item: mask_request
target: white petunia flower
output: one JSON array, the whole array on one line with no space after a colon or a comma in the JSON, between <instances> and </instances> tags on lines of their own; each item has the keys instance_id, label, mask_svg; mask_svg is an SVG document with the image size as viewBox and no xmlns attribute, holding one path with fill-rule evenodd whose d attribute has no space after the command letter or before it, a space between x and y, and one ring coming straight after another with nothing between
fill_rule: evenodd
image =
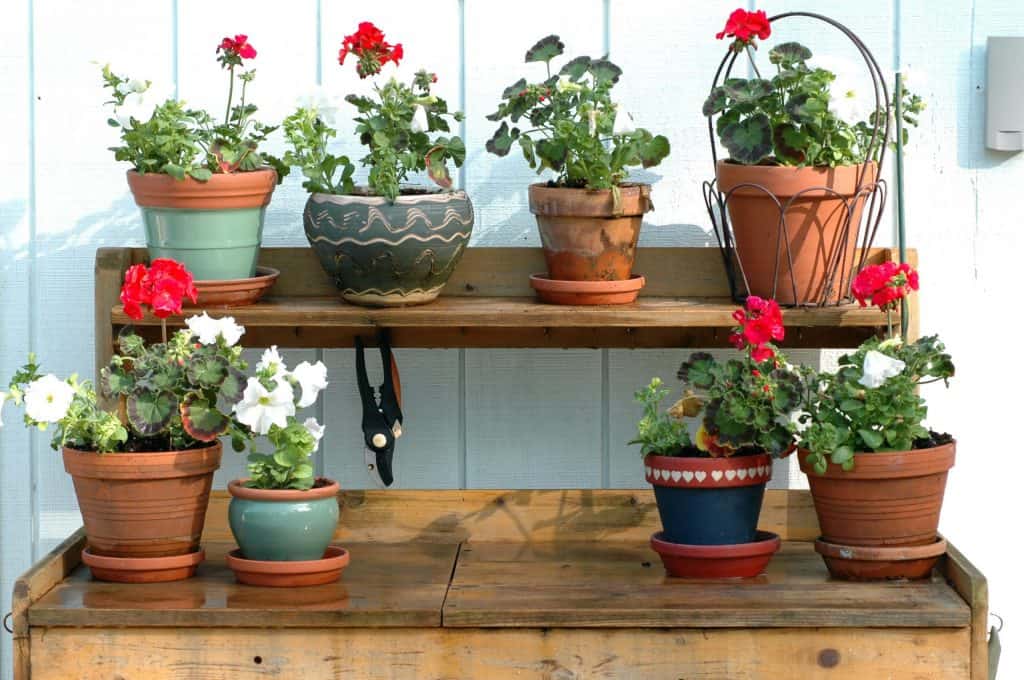
<instances>
[{"instance_id":1,"label":"white petunia flower","mask_svg":"<svg viewBox=\"0 0 1024 680\"><path fill-rule=\"evenodd\" d=\"M134 120L139 123L146 123L151 119L156 108L172 98L172 90L164 86L151 84L142 91L132 91L125 96L123 103L114 109L114 118L126 129L132 129Z\"/></svg>"},{"instance_id":2,"label":"white petunia flower","mask_svg":"<svg viewBox=\"0 0 1024 680\"><path fill-rule=\"evenodd\" d=\"M219 318L220 332L220 336L224 339L227 346L231 347L238 343L241 337L245 332L245 328L235 322L234 317L230 316Z\"/></svg>"},{"instance_id":3,"label":"white petunia flower","mask_svg":"<svg viewBox=\"0 0 1024 680\"><path fill-rule=\"evenodd\" d=\"M117 85L116 89L118 93L122 94L139 93L145 92L147 88L147 84L145 80L133 78L128 80L124 81Z\"/></svg>"},{"instance_id":4,"label":"white petunia flower","mask_svg":"<svg viewBox=\"0 0 1024 680\"><path fill-rule=\"evenodd\" d=\"M295 415L294 394L290 383L285 380L277 380L275 389L268 391L256 377L250 377L241 400L233 408L239 420L257 434L266 435L274 424L282 428L287 426L288 418Z\"/></svg>"},{"instance_id":5,"label":"white petunia flower","mask_svg":"<svg viewBox=\"0 0 1024 680\"><path fill-rule=\"evenodd\" d=\"M34 381L27 386L24 398L26 414L33 420L39 422L54 423L60 421L67 413L74 396L74 388L65 381L61 380L51 373Z\"/></svg>"},{"instance_id":6,"label":"white petunia flower","mask_svg":"<svg viewBox=\"0 0 1024 680\"><path fill-rule=\"evenodd\" d=\"M330 92L321 85L315 85L310 87L296 98L295 105L299 108L313 112L323 122L331 128L336 126L338 114L341 108L340 103L341 98Z\"/></svg>"},{"instance_id":7,"label":"white petunia flower","mask_svg":"<svg viewBox=\"0 0 1024 680\"><path fill-rule=\"evenodd\" d=\"M272 346L264 351L256 367L257 372L267 370L272 377L286 377L289 373L282 357L278 352L276 344Z\"/></svg>"},{"instance_id":8,"label":"white petunia flower","mask_svg":"<svg viewBox=\"0 0 1024 680\"><path fill-rule=\"evenodd\" d=\"M865 120L870 110L865 96L871 91L862 89L869 84L867 67L864 63L852 61L848 59L829 57L816 57L812 66L827 70L836 77L829 85L829 100L828 107L831 112L846 123L853 124Z\"/></svg>"},{"instance_id":9,"label":"white petunia flower","mask_svg":"<svg viewBox=\"0 0 1024 680\"><path fill-rule=\"evenodd\" d=\"M320 392L327 387L328 383L326 378L327 372L326 366L319 360L313 365L307 361L303 361L294 368L290 375L299 383L301 390L301 396L298 402L298 407L303 408L310 406L316 401Z\"/></svg>"},{"instance_id":10,"label":"white petunia flower","mask_svg":"<svg viewBox=\"0 0 1024 680\"><path fill-rule=\"evenodd\" d=\"M619 108L616 113L613 126L613 135L618 136L631 134L635 132L635 125L631 115L623 109Z\"/></svg>"},{"instance_id":11,"label":"white petunia flower","mask_svg":"<svg viewBox=\"0 0 1024 680\"><path fill-rule=\"evenodd\" d=\"M905 362L895 359L875 350L871 350L865 355L864 366L864 372L858 383L864 386L873 389L882 385L887 379L899 375L905 367Z\"/></svg>"},{"instance_id":12,"label":"white petunia flower","mask_svg":"<svg viewBox=\"0 0 1024 680\"><path fill-rule=\"evenodd\" d=\"M416 105L411 123L411 129L413 133L427 132L429 128L429 123L426 110L422 105Z\"/></svg>"},{"instance_id":13,"label":"white petunia flower","mask_svg":"<svg viewBox=\"0 0 1024 680\"><path fill-rule=\"evenodd\" d=\"M218 336L222 337L229 347L235 345L246 330L236 323L233 317L224 317L217 319L210 317L205 310L202 314L187 318L185 322L192 334L197 337L199 343L206 345L216 344Z\"/></svg>"},{"instance_id":14,"label":"white petunia flower","mask_svg":"<svg viewBox=\"0 0 1024 680\"><path fill-rule=\"evenodd\" d=\"M305 420L303 424L305 428L314 438L314 444L313 451L316 451L325 432L325 426L318 423L315 418L311 417Z\"/></svg>"}]
</instances>

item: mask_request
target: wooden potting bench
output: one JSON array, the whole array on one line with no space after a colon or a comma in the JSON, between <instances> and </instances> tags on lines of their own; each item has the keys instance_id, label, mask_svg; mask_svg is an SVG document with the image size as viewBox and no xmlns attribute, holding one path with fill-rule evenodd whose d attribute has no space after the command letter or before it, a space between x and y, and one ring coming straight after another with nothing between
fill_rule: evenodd
<instances>
[{"instance_id":1,"label":"wooden potting bench","mask_svg":"<svg viewBox=\"0 0 1024 680\"><path fill-rule=\"evenodd\" d=\"M647 490L349 491L339 495L341 515L336 538L353 556L338 584L301 589L270 589L237 585L222 556L234 546L226 521L227 493L214 493L203 536L208 558L192 580L160 585L122 585L93 581L79 559L86 540L80 529L17 581L14 594L15 666L17 680L212 678L614 678L734 680L753 678L906 679L987 679L986 633L987 593L984 577L952 546L929 581L908 583L853 583L832 581L811 545L819 530L808 492L768 490L759 526L781 534L784 545L765 574L752 580L703 582L668 579L646 542L659 525L653 495ZM341 305L308 248L263 250L263 263L283 271L271 300L231 313L248 329L244 339L250 346L347 347L355 336L388 326L396 347L724 347L732 321L717 249L642 249L636 267L649 277L645 295L635 305L601 308L550 307L534 303L524 275L544 268L538 249L470 249L440 301L421 308L374 310ZM877 311L846 307L786 310L787 347L850 347L881 329ZM116 304L122 272L146 256L141 249L101 249L96 268L97 366L107 363L118 328L129 321ZM871 260L893 258L892 250L876 249ZM155 333L153 321L145 321L142 332Z\"/></svg>"}]
</instances>

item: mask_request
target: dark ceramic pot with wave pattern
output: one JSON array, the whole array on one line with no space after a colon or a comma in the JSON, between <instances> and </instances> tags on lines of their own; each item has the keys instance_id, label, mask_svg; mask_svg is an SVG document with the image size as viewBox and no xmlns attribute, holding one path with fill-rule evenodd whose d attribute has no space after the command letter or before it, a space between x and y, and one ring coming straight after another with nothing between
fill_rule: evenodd
<instances>
[{"instance_id":1,"label":"dark ceramic pot with wave pattern","mask_svg":"<svg viewBox=\"0 0 1024 680\"><path fill-rule=\"evenodd\" d=\"M428 303L438 296L460 260L469 242L474 222L472 202L464 191L409 190L397 197L393 203L382 197L356 194L352 195L311 194L306 205L303 222L306 234L324 269L334 280L346 302L367 306L402 306Z\"/></svg>"}]
</instances>

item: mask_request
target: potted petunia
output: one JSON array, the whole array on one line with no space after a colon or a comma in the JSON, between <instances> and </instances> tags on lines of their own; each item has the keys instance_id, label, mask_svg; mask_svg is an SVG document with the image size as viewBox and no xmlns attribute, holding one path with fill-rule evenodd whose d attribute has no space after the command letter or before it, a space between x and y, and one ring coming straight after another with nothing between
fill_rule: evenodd
<instances>
[{"instance_id":1,"label":"potted petunia","mask_svg":"<svg viewBox=\"0 0 1024 680\"><path fill-rule=\"evenodd\" d=\"M702 111L709 120L715 165L715 182L704 187L710 216L718 227L734 294L738 298L746 294L773 298L785 305L827 305L849 300L851 279L863 262L863 249L870 245L882 215L885 198L884 183L879 180L885 149L891 138L889 92L875 60L856 36L829 18L794 11L769 19L764 11L735 10L717 37L732 39ZM822 68L807 47L793 41L776 44L768 52L769 72L754 59L758 43L772 35L773 22L787 17L811 17L843 30L864 56L863 67L872 80L873 98L868 106L850 74ZM924 101L901 86L892 96L901 99L904 123L915 126ZM749 61L752 77L734 76L738 60ZM719 160L714 144L715 134L729 156Z\"/></svg>"},{"instance_id":2,"label":"potted petunia","mask_svg":"<svg viewBox=\"0 0 1024 680\"><path fill-rule=\"evenodd\" d=\"M116 159L132 164L127 174L128 185L142 214L150 258L172 258L183 263L199 281L251 279L255 277L265 212L274 189L288 170L282 162L258 148L275 128L254 120L257 108L246 96L256 71L245 66L257 53L245 34L224 38L217 48L217 60L228 75L227 100L222 120L203 110L192 109L154 82L129 77L102 66L103 84L110 92L112 115L107 122L121 131L119 144L111 148ZM271 272L260 272L264 279Z\"/></svg>"},{"instance_id":3,"label":"potted petunia","mask_svg":"<svg viewBox=\"0 0 1024 680\"><path fill-rule=\"evenodd\" d=\"M629 167L655 167L670 153L668 138L635 126L627 110L612 100L612 91L623 72L607 58L580 56L565 62L557 72L552 72L552 60L563 54L564 45L557 35L549 35L527 50L524 62L544 64L543 80L533 83L522 77L504 90L498 109L487 118L501 124L485 147L494 155L505 156L518 144L528 165L540 174L551 169L555 178L529 186L529 208L536 217L548 270L547 275L532 275L531 283L543 301L564 304L597 304L630 302L636 298L645 280L632 272L643 215L652 209L650 184L629 181Z\"/></svg>"},{"instance_id":4,"label":"potted petunia","mask_svg":"<svg viewBox=\"0 0 1024 680\"><path fill-rule=\"evenodd\" d=\"M678 371L684 387L682 397L667 411L661 405L670 392L657 377L635 396L644 409L633 444L641 445L645 477L653 486L663 528L650 541L671 576L698 577L751 577L760 573L781 544L778 536L757 528L765 487L772 475L772 460L792 453L796 424L792 414L800 409L804 393L803 371L788 366L773 343L785 337L781 314L777 303L752 296L734 315L738 325L730 339L743 353L742 358L719 362L705 352L694 352ZM691 438L689 424L696 426Z\"/></svg>"},{"instance_id":5,"label":"potted petunia","mask_svg":"<svg viewBox=\"0 0 1024 680\"><path fill-rule=\"evenodd\" d=\"M890 262L864 268L853 281L852 292L862 306L874 305L887 315L889 330L886 338L869 338L853 353L840 358L837 371L822 373L810 395L799 443L801 468L807 475L823 535L816 545L834 576L855 579L925 577L945 550L945 542L937 533L947 477L956 457L953 437L926 428L927 404L917 389L926 383L947 382L954 374L954 365L942 342L933 334L908 343L892 326L892 312L910 292L918 289L918 274L909 265Z\"/></svg>"},{"instance_id":6,"label":"potted petunia","mask_svg":"<svg viewBox=\"0 0 1024 680\"><path fill-rule=\"evenodd\" d=\"M347 156L333 154L329 147L336 134L337 103L322 91L300 99L298 109L282 123L290 149L283 158L290 165L300 167L305 178L303 185L310 193L302 218L306 234L323 267L337 285L345 301L365 306L401 306L427 303L438 297L468 245L474 221L473 205L465 191L453 189L448 163L461 166L466 155L462 138L451 133L451 123L463 120L460 112L449 112L447 102L432 91L438 76L421 69L408 84L381 74L387 64L398 65L404 56L403 45L386 42L384 33L370 22L362 22L355 33L345 37L339 52L339 64L354 61L359 80L379 77L368 94L349 94L345 99L356 108L355 131L367 152L358 162L369 170L365 187L354 184L355 166ZM432 188L411 183L423 171L436 186Z\"/></svg>"}]
</instances>

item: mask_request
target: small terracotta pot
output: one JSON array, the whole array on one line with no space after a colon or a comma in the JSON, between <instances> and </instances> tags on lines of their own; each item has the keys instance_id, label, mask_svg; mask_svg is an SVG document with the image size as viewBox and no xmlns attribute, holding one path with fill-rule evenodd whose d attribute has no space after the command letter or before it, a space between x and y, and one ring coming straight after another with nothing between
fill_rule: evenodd
<instances>
[{"instance_id":1,"label":"small terracotta pot","mask_svg":"<svg viewBox=\"0 0 1024 680\"><path fill-rule=\"evenodd\" d=\"M802 471L807 475L823 538L826 542L849 546L905 546L930 545L935 543L948 472L955 462L955 442L931 448L898 452L855 454L855 468L847 473L831 462L823 475L817 474L806 459L809 452L802 450L798 454Z\"/></svg>"},{"instance_id":2,"label":"small terracotta pot","mask_svg":"<svg viewBox=\"0 0 1024 680\"><path fill-rule=\"evenodd\" d=\"M920 579L927 578L940 557L946 552L947 542L940 537L928 544L917 546L895 546L891 547L838 545L819 539L815 541L815 549L823 558L829 571L834 577L846 580L866 581L900 579Z\"/></svg>"},{"instance_id":3,"label":"small terracotta pot","mask_svg":"<svg viewBox=\"0 0 1024 680\"><path fill-rule=\"evenodd\" d=\"M226 557L227 564L235 573L237 579L240 583L257 586L280 587L294 587L320 585L336 582L340 577L343 569L348 565L350 558L348 551L337 546L328 546L321 559L304 561L264 561L244 559L241 549L232 550Z\"/></svg>"},{"instance_id":4,"label":"small terracotta pot","mask_svg":"<svg viewBox=\"0 0 1024 680\"><path fill-rule=\"evenodd\" d=\"M257 266L255 277L239 279L203 281L194 281L198 292L197 302L193 303L188 299L183 300L183 306L187 307L208 309L213 308L230 308L251 305L263 297L274 285L280 274L279 270L273 268Z\"/></svg>"},{"instance_id":5,"label":"small terracotta pot","mask_svg":"<svg viewBox=\"0 0 1024 680\"><path fill-rule=\"evenodd\" d=\"M122 583L156 583L183 580L192 577L205 556L204 552L200 550L182 555L160 557L130 558L95 555L88 548L82 552L82 560L89 568L94 578L98 580Z\"/></svg>"},{"instance_id":6,"label":"small terracotta pot","mask_svg":"<svg viewBox=\"0 0 1024 680\"><path fill-rule=\"evenodd\" d=\"M745 165L724 161L717 163L717 188L725 197L737 253L750 294L776 300L783 305L834 304L848 296L864 205L877 183L877 164L873 162L833 168ZM785 233L780 244L780 209L772 194L783 206L796 196L785 214ZM846 229L847 202L852 216ZM760 185L767 191L746 185Z\"/></svg>"},{"instance_id":7,"label":"small terracotta pot","mask_svg":"<svg viewBox=\"0 0 1024 680\"><path fill-rule=\"evenodd\" d=\"M608 281L571 281L548 278L538 273L530 276L531 286L537 291L538 297L542 302L560 305L595 305L626 304L635 302L645 282L645 278L638 274L624 280Z\"/></svg>"},{"instance_id":8,"label":"small terracotta pot","mask_svg":"<svg viewBox=\"0 0 1024 680\"><path fill-rule=\"evenodd\" d=\"M761 574L781 545L781 539L777 534L759 530L751 542L732 545L688 545L665 541L662 532L655 533L651 539L651 548L659 554L669 576L687 578L750 578Z\"/></svg>"},{"instance_id":9,"label":"small terracotta pot","mask_svg":"<svg viewBox=\"0 0 1024 680\"><path fill-rule=\"evenodd\" d=\"M252 208L260 208L268 205L277 182L277 174L272 168L267 168L250 172L220 173L214 174L205 182L200 182L189 177L179 180L166 174L156 173L141 174L134 170L127 171L127 181L136 203L139 207L149 207L200 210L214 210Z\"/></svg>"},{"instance_id":10,"label":"small terracotta pot","mask_svg":"<svg viewBox=\"0 0 1024 680\"><path fill-rule=\"evenodd\" d=\"M536 216L550 279L581 281L612 281L625 280L631 277L643 215L652 209L649 184L620 186L621 208L616 212L611 191L550 187L545 184L534 184L529 187L529 203L531 212Z\"/></svg>"},{"instance_id":11,"label":"small terracotta pot","mask_svg":"<svg viewBox=\"0 0 1024 680\"><path fill-rule=\"evenodd\" d=\"M96 453L63 448L64 467L72 477L91 553L96 556L143 558L184 555L198 551L214 472L219 468L223 446L218 442L212 446L182 451L126 453Z\"/></svg>"}]
</instances>

